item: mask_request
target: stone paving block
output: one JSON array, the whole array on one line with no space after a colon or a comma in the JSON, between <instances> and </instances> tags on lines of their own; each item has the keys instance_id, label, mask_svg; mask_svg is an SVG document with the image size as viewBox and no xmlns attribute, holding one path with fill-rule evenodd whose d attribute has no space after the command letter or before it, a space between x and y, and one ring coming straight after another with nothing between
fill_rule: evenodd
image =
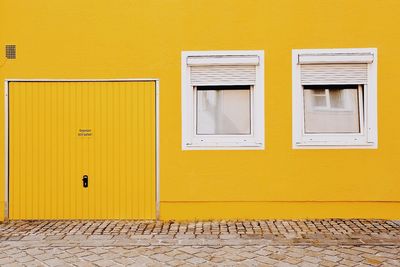
<instances>
[{"instance_id":1,"label":"stone paving block","mask_svg":"<svg viewBox=\"0 0 400 267\"><path fill-rule=\"evenodd\" d=\"M329 261L334 262L338 262L342 260L343 259L337 256L333 256L329 255L328 256L324 256L323 259Z\"/></svg>"},{"instance_id":2,"label":"stone paving block","mask_svg":"<svg viewBox=\"0 0 400 267\"><path fill-rule=\"evenodd\" d=\"M209 260L210 256L211 258L210 253L208 253L202 249L203 250L199 252L195 254L193 254L197 257L198 257Z\"/></svg>"},{"instance_id":3,"label":"stone paving block","mask_svg":"<svg viewBox=\"0 0 400 267\"><path fill-rule=\"evenodd\" d=\"M280 261L278 261L267 256L259 256L255 258L254 259L254 260L263 264L269 265L273 265L279 262Z\"/></svg>"},{"instance_id":4,"label":"stone paving block","mask_svg":"<svg viewBox=\"0 0 400 267\"><path fill-rule=\"evenodd\" d=\"M44 252L44 251L37 248L29 248L31 249L26 249L25 252L30 255L34 256L36 255L43 254Z\"/></svg>"},{"instance_id":5,"label":"stone paving block","mask_svg":"<svg viewBox=\"0 0 400 267\"><path fill-rule=\"evenodd\" d=\"M34 257L27 255L29 256L20 257L16 257L15 260L20 263L25 264L29 262L31 262L35 260L35 258L32 258Z\"/></svg>"},{"instance_id":6,"label":"stone paving block","mask_svg":"<svg viewBox=\"0 0 400 267\"><path fill-rule=\"evenodd\" d=\"M290 251L290 253L289 251L286 255L293 258L300 258L304 256L304 254L301 254L297 252Z\"/></svg>"},{"instance_id":7,"label":"stone paving block","mask_svg":"<svg viewBox=\"0 0 400 267\"><path fill-rule=\"evenodd\" d=\"M173 260L173 258L164 254L159 253L157 254L152 255L149 257L163 263L167 263L169 261Z\"/></svg>"},{"instance_id":8,"label":"stone paving block","mask_svg":"<svg viewBox=\"0 0 400 267\"><path fill-rule=\"evenodd\" d=\"M94 263L82 261L78 261L80 262L74 263L75 266L82 267L89 267L96 266Z\"/></svg>"},{"instance_id":9,"label":"stone paving block","mask_svg":"<svg viewBox=\"0 0 400 267\"><path fill-rule=\"evenodd\" d=\"M149 264L154 262L150 259L144 256L139 256L132 259L134 261L134 265L144 265Z\"/></svg>"},{"instance_id":10,"label":"stone paving block","mask_svg":"<svg viewBox=\"0 0 400 267\"><path fill-rule=\"evenodd\" d=\"M15 254L20 253L20 250L16 248L8 248L8 249L3 251L4 253L8 255L12 255Z\"/></svg>"},{"instance_id":11,"label":"stone paving block","mask_svg":"<svg viewBox=\"0 0 400 267\"><path fill-rule=\"evenodd\" d=\"M176 255L175 254L174 258L180 260L184 260L188 259L192 257L192 255L185 253L180 253Z\"/></svg>"},{"instance_id":12,"label":"stone paving block","mask_svg":"<svg viewBox=\"0 0 400 267\"><path fill-rule=\"evenodd\" d=\"M396 260L388 259L382 264L385 266L400 266L400 259Z\"/></svg>"},{"instance_id":13,"label":"stone paving block","mask_svg":"<svg viewBox=\"0 0 400 267\"><path fill-rule=\"evenodd\" d=\"M33 257L40 261L43 261L48 260L54 258L54 255L46 253L42 254L36 255Z\"/></svg>"},{"instance_id":14,"label":"stone paving block","mask_svg":"<svg viewBox=\"0 0 400 267\"><path fill-rule=\"evenodd\" d=\"M7 241L16 241L20 240L25 236L11 236L7 238Z\"/></svg>"},{"instance_id":15,"label":"stone paving block","mask_svg":"<svg viewBox=\"0 0 400 267\"><path fill-rule=\"evenodd\" d=\"M235 234L231 234L226 233L222 234L218 237L223 240L230 239L235 239L240 238L240 235Z\"/></svg>"},{"instance_id":16,"label":"stone paving block","mask_svg":"<svg viewBox=\"0 0 400 267\"><path fill-rule=\"evenodd\" d=\"M101 257L106 260L113 260L115 259L120 255L116 254L107 252L99 255L101 256Z\"/></svg>"},{"instance_id":17,"label":"stone paving block","mask_svg":"<svg viewBox=\"0 0 400 267\"><path fill-rule=\"evenodd\" d=\"M118 264L110 260L106 260L102 259L103 260L95 261L94 264L101 267L117 266L123 266L120 264Z\"/></svg>"},{"instance_id":18,"label":"stone paving block","mask_svg":"<svg viewBox=\"0 0 400 267\"><path fill-rule=\"evenodd\" d=\"M202 263L207 262L203 259L198 257L191 257L191 258L184 260L187 262L191 264L197 265Z\"/></svg>"},{"instance_id":19,"label":"stone paving block","mask_svg":"<svg viewBox=\"0 0 400 267\"><path fill-rule=\"evenodd\" d=\"M322 254L332 256L339 254L340 253L334 250L328 249L326 249L322 251Z\"/></svg>"},{"instance_id":20,"label":"stone paving block","mask_svg":"<svg viewBox=\"0 0 400 267\"><path fill-rule=\"evenodd\" d=\"M211 262L216 264L221 263L225 261L225 258L220 256L211 256L209 260Z\"/></svg>"},{"instance_id":21,"label":"stone paving block","mask_svg":"<svg viewBox=\"0 0 400 267\"><path fill-rule=\"evenodd\" d=\"M341 261L340 260L340 265L345 266L352 266L350 267L355 266L359 264L357 263L356 262L345 259Z\"/></svg>"},{"instance_id":22,"label":"stone paving block","mask_svg":"<svg viewBox=\"0 0 400 267\"><path fill-rule=\"evenodd\" d=\"M367 264L374 266L379 266L383 264L381 263L383 263L381 259L377 259L372 257L365 257L364 263L365 262Z\"/></svg>"},{"instance_id":23,"label":"stone paving block","mask_svg":"<svg viewBox=\"0 0 400 267\"><path fill-rule=\"evenodd\" d=\"M130 238L133 239L152 239L153 237L153 235L148 235L134 234L136 235L131 235Z\"/></svg>"},{"instance_id":24,"label":"stone paving block","mask_svg":"<svg viewBox=\"0 0 400 267\"><path fill-rule=\"evenodd\" d=\"M319 257L313 257L306 255L308 256L304 256L302 259L305 261L309 263L317 264L322 261L321 260Z\"/></svg>"},{"instance_id":25,"label":"stone paving block","mask_svg":"<svg viewBox=\"0 0 400 267\"><path fill-rule=\"evenodd\" d=\"M18 267L22 266L18 263L8 263L6 264L5 264L1 267Z\"/></svg>"},{"instance_id":26,"label":"stone paving block","mask_svg":"<svg viewBox=\"0 0 400 267\"><path fill-rule=\"evenodd\" d=\"M377 256L385 258L395 259L399 259L400 256L395 254L384 252L379 252L375 255Z\"/></svg>"},{"instance_id":27,"label":"stone paving block","mask_svg":"<svg viewBox=\"0 0 400 267\"><path fill-rule=\"evenodd\" d=\"M319 265L325 267L330 267L339 266L339 264L338 263L327 260L321 260L323 261L319 262Z\"/></svg>"},{"instance_id":28,"label":"stone paving block","mask_svg":"<svg viewBox=\"0 0 400 267\"><path fill-rule=\"evenodd\" d=\"M351 254L341 254L341 257L344 259L350 260L356 262L360 262L364 259L360 256Z\"/></svg>"},{"instance_id":29,"label":"stone paving block","mask_svg":"<svg viewBox=\"0 0 400 267\"><path fill-rule=\"evenodd\" d=\"M76 244L86 247L106 246L111 246L116 242L109 239L105 240L88 240L82 241Z\"/></svg>"},{"instance_id":30,"label":"stone paving block","mask_svg":"<svg viewBox=\"0 0 400 267\"><path fill-rule=\"evenodd\" d=\"M16 261L12 258L3 258L1 259L0 260L0 266L3 265L10 263L12 263Z\"/></svg>"},{"instance_id":31,"label":"stone paving block","mask_svg":"<svg viewBox=\"0 0 400 267\"><path fill-rule=\"evenodd\" d=\"M302 262L303 261L299 258L286 258L284 261L284 262L289 263L293 265L296 265Z\"/></svg>"},{"instance_id":32,"label":"stone paving block","mask_svg":"<svg viewBox=\"0 0 400 267\"><path fill-rule=\"evenodd\" d=\"M91 240L109 240L113 238L113 235L89 235L88 239Z\"/></svg>"},{"instance_id":33,"label":"stone paving block","mask_svg":"<svg viewBox=\"0 0 400 267\"><path fill-rule=\"evenodd\" d=\"M71 256L72 257L65 258L62 260L66 263L72 264L80 261L77 257Z\"/></svg>"},{"instance_id":34,"label":"stone paving block","mask_svg":"<svg viewBox=\"0 0 400 267\"><path fill-rule=\"evenodd\" d=\"M70 241L82 241L87 239L89 237L86 235L81 235L77 234L79 235L69 235L63 236L65 237L61 240Z\"/></svg>"},{"instance_id":35,"label":"stone paving block","mask_svg":"<svg viewBox=\"0 0 400 267\"><path fill-rule=\"evenodd\" d=\"M365 247L366 246L362 247L355 247L354 249L361 252L371 254L376 254L377 252L376 250L369 247Z\"/></svg>"},{"instance_id":36,"label":"stone paving block","mask_svg":"<svg viewBox=\"0 0 400 267\"><path fill-rule=\"evenodd\" d=\"M53 266L61 266L65 264L63 261L56 258L53 258L46 260L43 262L47 265L52 267Z\"/></svg>"},{"instance_id":37,"label":"stone paving block","mask_svg":"<svg viewBox=\"0 0 400 267\"><path fill-rule=\"evenodd\" d=\"M75 254L85 251L86 250L81 249L83 248L77 247L73 247L71 248L66 250L68 253Z\"/></svg>"},{"instance_id":38,"label":"stone paving block","mask_svg":"<svg viewBox=\"0 0 400 267\"><path fill-rule=\"evenodd\" d=\"M93 265L112 265L135 266L139 265L158 266L169 264L173 266L182 265L196 265L200 266L221 265L253 266L257 265L274 266L352 266L358 265L381 266L400 266L400 229L393 221L375 220L297 220L287 221L275 220L273 221L219 221L197 222L115 221L52 221L12 222L0 225L0 236L8 239L0 243L0 265L19 263L15 260L29 264L59 264L64 265L73 264L77 266Z\"/></svg>"},{"instance_id":39,"label":"stone paving block","mask_svg":"<svg viewBox=\"0 0 400 267\"><path fill-rule=\"evenodd\" d=\"M84 251L74 254L76 257L82 258L93 255L93 254L85 250Z\"/></svg>"},{"instance_id":40,"label":"stone paving block","mask_svg":"<svg viewBox=\"0 0 400 267\"><path fill-rule=\"evenodd\" d=\"M94 262L102 259L103 258L99 255L93 253L87 252L90 255L82 256L78 256L81 258L85 260L85 261Z\"/></svg>"},{"instance_id":41,"label":"stone paving block","mask_svg":"<svg viewBox=\"0 0 400 267\"><path fill-rule=\"evenodd\" d=\"M305 262L301 262L298 266L303 267L320 267L320 265L316 263Z\"/></svg>"},{"instance_id":42,"label":"stone paving block","mask_svg":"<svg viewBox=\"0 0 400 267\"><path fill-rule=\"evenodd\" d=\"M187 248L186 246L184 247L179 248L179 250L189 254L194 254L199 252L200 250L197 248L192 247L188 246Z\"/></svg>"},{"instance_id":43,"label":"stone paving block","mask_svg":"<svg viewBox=\"0 0 400 267\"><path fill-rule=\"evenodd\" d=\"M175 260L168 262L168 265L173 266L185 266L186 263L184 261L180 260Z\"/></svg>"},{"instance_id":44,"label":"stone paving block","mask_svg":"<svg viewBox=\"0 0 400 267\"><path fill-rule=\"evenodd\" d=\"M124 266L130 265L135 263L131 258L121 257L116 257L118 258L114 258L113 261L120 264Z\"/></svg>"},{"instance_id":45,"label":"stone paving block","mask_svg":"<svg viewBox=\"0 0 400 267\"><path fill-rule=\"evenodd\" d=\"M21 239L21 240L26 241L37 241L44 240L46 236L42 234L38 235L27 235L22 238Z\"/></svg>"},{"instance_id":46,"label":"stone paving block","mask_svg":"<svg viewBox=\"0 0 400 267\"><path fill-rule=\"evenodd\" d=\"M274 254L274 253L269 256L269 257L276 260L280 261L285 259L286 257L285 255L281 254Z\"/></svg>"},{"instance_id":47,"label":"stone paving block","mask_svg":"<svg viewBox=\"0 0 400 267\"><path fill-rule=\"evenodd\" d=\"M238 255L244 258L251 259L256 257L257 255L254 253L252 253L245 251L241 252L239 252Z\"/></svg>"},{"instance_id":48,"label":"stone paving block","mask_svg":"<svg viewBox=\"0 0 400 267\"><path fill-rule=\"evenodd\" d=\"M292 264L285 262L280 262L275 265L277 267L296 267L297 265Z\"/></svg>"},{"instance_id":49,"label":"stone paving block","mask_svg":"<svg viewBox=\"0 0 400 267\"><path fill-rule=\"evenodd\" d=\"M349 248L345 248L341 247L343 248L338 248L337 250L338 252L347 254L356 255L362 254L362 251L357 250Z\"/></svg>"},{"instance_id":50,"label":"stone paving block","mask_svg":"<svg viewBox=\"0 0 400 267\"><path fill-rule=\"evenodd\" d=\"M27 256L27 253L23 251L19 250L19 253L13 254L12 255L13 258L21 258Z\"/></svg>"}]
</instances>

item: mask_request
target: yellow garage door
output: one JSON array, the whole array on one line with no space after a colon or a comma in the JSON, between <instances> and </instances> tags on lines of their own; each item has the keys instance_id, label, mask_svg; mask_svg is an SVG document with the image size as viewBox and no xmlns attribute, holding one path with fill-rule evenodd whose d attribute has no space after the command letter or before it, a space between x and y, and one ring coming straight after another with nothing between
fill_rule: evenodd
<instances>
[{"instance_id":1,"label":"yellow garage door","mask_svg":"<svg viewBox=\"0 0 400 267\"><path fill-rule=\"evenodd\" d=\"M109 81L111 82L11 82L9 87L9 219L154 219L156 202L156 141L155 82Z\"/></svg>"}]
</instances>

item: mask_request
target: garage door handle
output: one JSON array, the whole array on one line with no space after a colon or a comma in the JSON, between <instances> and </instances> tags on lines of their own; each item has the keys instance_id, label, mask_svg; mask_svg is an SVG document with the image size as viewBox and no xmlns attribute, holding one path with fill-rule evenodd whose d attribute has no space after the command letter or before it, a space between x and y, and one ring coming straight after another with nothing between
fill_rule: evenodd
<instances>
[{"instance_id":1,"label":"garage door handle","mask_svg":"<svg viewBox=\"0 0 400 267\"><path fill-rule=\"evenodd\" d=\"M89 187L88 186L88 176L86 175L84 175L82 179L84 189L85 188Z\"/></svg>"}]
</instances>

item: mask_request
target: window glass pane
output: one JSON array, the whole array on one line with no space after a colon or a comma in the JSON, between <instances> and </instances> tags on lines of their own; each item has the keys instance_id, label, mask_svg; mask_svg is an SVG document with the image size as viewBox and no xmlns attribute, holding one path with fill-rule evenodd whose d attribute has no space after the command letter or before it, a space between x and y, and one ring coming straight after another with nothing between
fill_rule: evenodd
<instances>
[{"instance_id":1,"label":"window glass pane","mask_svg":"<svg viewBox=\"0 0 400 267\"><path fill-rule=\"evenodd\" d=\"M313 105L315 106L322 107L326 107L327 105L326 96L314 95L313 96L313 103L314 101Z\"/></svg>"},{"instance_id":2,"label":"window glass pane","mask_svg":"<svg viewBox=\"0 0 400 267\"><path fill-rule=\"evenodd\" d=\"M353 86L348 86L351 88L345 88L342 86L327 86L325 90L325 105L321 105L322 100L316 101L316 95L320 96L320 89L316 89L311 86L304 88L304 111L305 133L360 133L360 122L359 105L361 104L358 100L358 89Z\"/></svg>"},{"instance_id":3,"label":"window glass pane","mask_svg":"<svg viewBox=\"0 0 400 267\"><path fill-rule=\"evenodd\" d=\"M345 101L347 98L351 98L352 97L348 95L350 92L351 95L351 90L357 90L355 89L339 89L337 90L330 90L329 92L330 104L332 108L345 108Z\"/></svg>"},{"instance_id":4,"label":"window glass pane","mask_svg":"<svg viewBox=\"0 0 400 267\"><path fill-rule=\"evenodd\" d=\"M217 86L213 87L206 86L208 87L197 87L197 134L202 135L212 134L219 135L236 135L251 134L251 103L251 95L249 86L241 87Z\"/></svg>"},{"instance_id":5,"label":"window glass pane","mask_svg":"<svg viewBox=\"0 0 400 267\"><path fill-rule=\"evenodd\" d=\"M315 106L322 107L326 107L327 103L326 98L326 90L324 89L314 89L312 92L312 97L313 105Z\"/></svg>"}]
</instances>

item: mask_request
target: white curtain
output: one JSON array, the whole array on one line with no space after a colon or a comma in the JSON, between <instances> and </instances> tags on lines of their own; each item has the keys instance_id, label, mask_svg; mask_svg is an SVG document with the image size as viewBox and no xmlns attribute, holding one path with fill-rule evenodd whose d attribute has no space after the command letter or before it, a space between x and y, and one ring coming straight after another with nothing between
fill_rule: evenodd
<instances>
[{"instance_id":1,"label":"white curtain","mask_svg":"<svg viewBox=\"0 0 400 267\"><path fill-rule=\"evenodd\" d=\"M360 133L360 119L358 97L358 89L304 89L305 129L305 133Z\"/></svg>"},{"instance_id":2,"label":"white curtain","mask_svg":"<svg viewBox=\"0 0 400 267\"><path fill-rule=\"evenodd\" d=\"M212 134L227 135L237 135L250 134L251 123L250 104L251 100L250 89L247 90L238 89L234 90L197 90L197 134L202 135Z\"/></svg>"}]
</instances>

